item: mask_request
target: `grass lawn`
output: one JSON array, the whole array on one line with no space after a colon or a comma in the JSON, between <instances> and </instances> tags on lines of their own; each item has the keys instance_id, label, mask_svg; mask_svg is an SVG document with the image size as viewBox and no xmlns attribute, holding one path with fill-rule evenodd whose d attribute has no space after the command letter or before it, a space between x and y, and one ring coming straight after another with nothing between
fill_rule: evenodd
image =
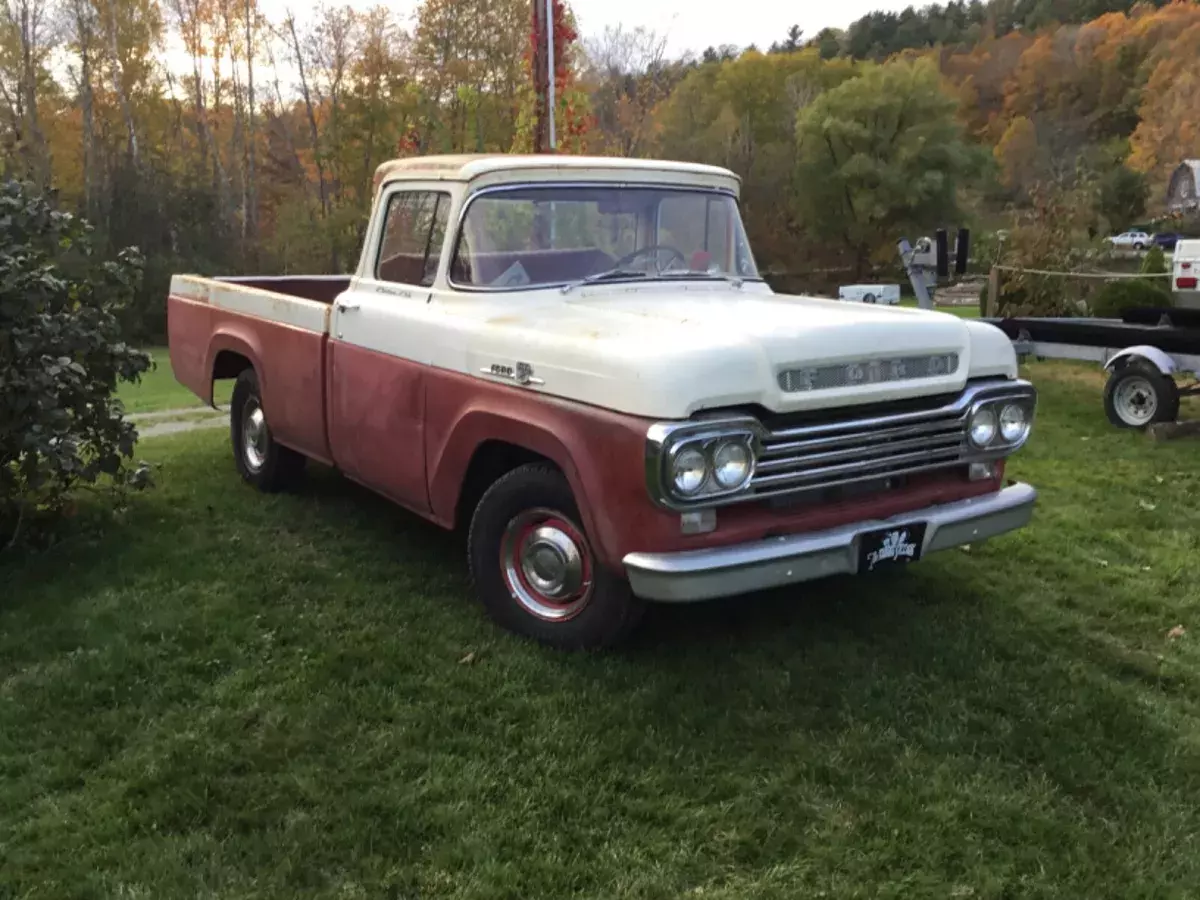
<instances>
[{"instance_id":1,"label":"grass lawn","mask_svg":"<svg viewBox=\"0 0 1200 900\"><path fill-rule=\"evenodd\" d=\"M1200 443L1156 444L1106 425L1095 368L1045 363L1027 369L1043 393L1036 436L1008 470L1042 490L1034 526L984 545L937 555L901 576L831 581L750 598L655 610L630 646L607 656L557 654L493 629L470 600L459 542L322 469L295 495L258 496L236 479L225 432L215 430L146 441L139 454L160 464L157 486L102 532L81 523L78 536L38 557L0 562L0 897L737 898L1185 898L1200 892Z\"/></svg>"},{"instance_id":2,"label":"grass lawn","mask_svg":"<svg viewBox=\"0 0 1200 900\"><path fill-rule=\"evenodd\" d=\"M122 383L118 389L118 396L122 401L128 413L134 414L195 407L205 409L201 401L176 381L171 368L168 349L164 347L146 348L154 362L154 367L144 375L138 384ZM232 388L232 381L217 381L215 399L219 405L228 404Z\"/></svg>"}]
</instances>

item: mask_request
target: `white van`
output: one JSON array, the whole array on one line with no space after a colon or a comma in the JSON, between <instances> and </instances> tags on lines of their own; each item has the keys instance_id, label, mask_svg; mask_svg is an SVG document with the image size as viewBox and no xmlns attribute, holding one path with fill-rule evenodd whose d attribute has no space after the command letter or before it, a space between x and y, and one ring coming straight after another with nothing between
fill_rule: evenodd
<instances>
[{"instance_id":1,"label":"white van","mask_svg":"<svg viewBox=\"0 0 1200 900\"><path fill-rule=\"evenodd\" d=\"M839 287L838 299L867 303L896 304L900 302L900 286L896 284L866 284L864 285L845 285Z\"/></svg>"},{"instance_id":2,"label":"white van","mask_svg":"<svg viewBox=\"0 0 1200 900\"><path fill-rule=\"evenodd\" d=\"M1182 308L1200 309L1200 239L1178 240L1173 255L1173 268L1171 282L1175 305Z\"/></svg>"}]
</instances>

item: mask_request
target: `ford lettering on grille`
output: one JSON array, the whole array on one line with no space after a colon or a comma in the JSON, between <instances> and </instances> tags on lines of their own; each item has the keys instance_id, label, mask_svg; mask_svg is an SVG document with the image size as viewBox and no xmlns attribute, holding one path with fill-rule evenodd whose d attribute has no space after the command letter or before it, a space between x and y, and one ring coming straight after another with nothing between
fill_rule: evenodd
<instances>
[{"instance_id":1,"label":"ford lettering on grille","mask_svg":"<svg viewBox=\"0 0 1200 900\"><path fill-rule=\"evenodd\" d=\"M778 381L781 389L787 393L823 390L942 376L956 372L959 365L959 355L955 353L939 354L868 360L821 366L789 368L779 372Z\"/></svg>"}]
</instances>

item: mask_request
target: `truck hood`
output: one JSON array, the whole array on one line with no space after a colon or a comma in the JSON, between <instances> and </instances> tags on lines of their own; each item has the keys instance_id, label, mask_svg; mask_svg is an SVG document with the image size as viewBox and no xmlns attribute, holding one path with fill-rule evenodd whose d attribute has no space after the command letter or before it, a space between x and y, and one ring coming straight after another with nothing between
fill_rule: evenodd
<instances>
[{"instance_id":1,"label":"truck hood","mask_svg":"<svg viewBox=\"0 0 1200 900\"><path fill-rule=\"evenodd\" d=\"M777 413L864 404L959 391L970 377L1016 375L1016 358L1010 343L999 329L943 313L772 293L765 285L749 284L739 289L722 283L596 286L565 295L557 291L539 292L517 304L467 297L459 310L478 324L467 342L470 372L525 363L532 369L533 389L631 414L657 418L684 418L705 409L754 404Z\"/></svg>"}]
</instances>

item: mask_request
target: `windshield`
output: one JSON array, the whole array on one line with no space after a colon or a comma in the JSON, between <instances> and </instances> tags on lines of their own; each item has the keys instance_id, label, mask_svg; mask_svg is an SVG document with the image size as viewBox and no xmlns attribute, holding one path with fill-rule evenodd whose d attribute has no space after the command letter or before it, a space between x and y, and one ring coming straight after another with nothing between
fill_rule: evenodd
<instances>
[{"instance_id":1,"label":"windshield","mask_svg":"<svg viewBox=\"0 0 1200 900\"><path fill-rule=\"evenodd\" d=\"M723 278L758 279L758 273L747 242L735 199L730 194L700 189L673 189L634 187L575 187L548 185L484 193L469 202L451 264L451 280L458 285L495 289L566 284L595 277L621 279Z\"/></svg>"}]
</instances>

